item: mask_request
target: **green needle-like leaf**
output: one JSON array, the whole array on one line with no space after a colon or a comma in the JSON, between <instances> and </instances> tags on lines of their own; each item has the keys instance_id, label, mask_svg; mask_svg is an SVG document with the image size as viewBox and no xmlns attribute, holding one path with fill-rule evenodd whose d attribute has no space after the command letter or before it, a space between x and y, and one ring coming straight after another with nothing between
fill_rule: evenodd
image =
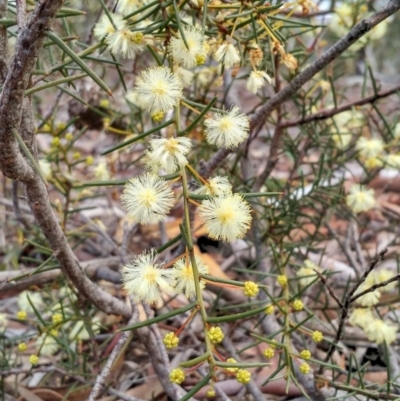
<instances>
[{"instance_id":1,"label":"green needle-like leaf","mask_svg":"<svg viewBox=\"0 0 400 401\"><path fill-rule=\"evenodd\" d=\"M172 311L167 313L145 321L134 324L135 325L128 326L122 329L120 329L120 331L124 331L135 330L142 327L148 326L152 324L157 323L161 321L166 320L172 317L188 311L196 307L197 304L198 303L194 302L190 304L180 308L172 310Z\"/></svg>"},{"instance_id":2,"label":"green needle-like leaf","mask_svg":"<svg viewBox=\"0 0 400 401\"><path fill-rule=\"evenodd\" d=\"M58 36L51 32L47 32L46 35L50 39L62 49L71 59L97 83L108 95L112 96L112 92L104 82L96 75L94 71L87 66L82 59L65 44Z\"/></svg>"}]
</instances>

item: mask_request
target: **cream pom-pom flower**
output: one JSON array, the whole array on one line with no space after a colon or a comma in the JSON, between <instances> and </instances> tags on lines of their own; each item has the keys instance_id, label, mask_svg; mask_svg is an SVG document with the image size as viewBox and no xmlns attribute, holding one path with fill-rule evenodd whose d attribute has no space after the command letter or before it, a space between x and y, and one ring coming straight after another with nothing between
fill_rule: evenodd
<instances>
[{"instance_id":1,"label":"cream pom-pom flower","mask_svg":"<svg viewBox=\"0 0 400 401\"><path fill-rule=\"evenodd\" d=\"M364 295L361 296L355 300L356 303L362 306L369 307L374 305L378 303L381 295L381 293L378 288L376 290L369 292ZM375 278L374 276L370 274L366 279L358 288L354 294L355 295L357 295L372 287L375 283Z\"/></svg>"},{"instance_id":2,"label":"cream pom-pom flower","mask_svg":"<svg viewBox=\"0 0 400 401\"><path fill-rule=\"evenodd\" d=\"M188 70L181 67L174 67L174 72L181 81L183 86L184 87L188 87L192 82L194 77L194 73Z\"/></svg>"},{"instance_id":3,"label":"cream pom-pom flower","mask_svg":"<svg viewBox=\"0 0 400 401\"><path fill-rule=\"evenodd\" d=\"M181 81L176 74L172 73L168 67L162 66L150 68L141 73L136 82L136 92L140 95L142 107L148 110L150 114L157 112L166 112L176 106L181 99L183 86Z\"/></svg>"},{"instance_id":4,"label":"cream pom-pom flower","mask_svg":"<svg viewBox=\"0 0 400 401\"><path fill-rule=\"evenodd\" d=\"M137 222L144 224L155 223L163 220L174 204L175 198L173 192L164 180L151 173L147 173L129 180L125 185L123 193L121 197L122 204L126 210L129 216L133 218Z\"/></svg>"},{"instance_id":5,"label":"cream pom-pom flower","mask_svg":"<svg viewBox=\"0 0 400 401\"><path fill-rule=\"evenodd\" d=\"M216 51L214 54L214 59L219 63L224 64L225 68L229 68L233 66L234 65L239 63L241 59L238 51L232 43L228 41L225 41Z\"/></svg>"},{"instance_id":6,"label":"cream pom-pom flower","mask_svg":"<svg viewBox=\"0 0 400 401\"><path fill-rule=\"evenodd\" d=\"M204 47L205 38L200 28L193 26L184 26L183 31L188 46L187 48L180 31L177 37L171 38L168 48L169 53L172 55L175 63L179 63L185 68L192 68L198 65L203 64L207 56Z\"/></svg>"},{"instance_id":7,"label":"cream pom-pom flower","mask_svg":"<svg viewBox=\"0 0 400 401\"><path fill-rule=\"evenodd\" d=\"M196 296L195 284L194 280L193 269L191 261L186 258L180 258L174 265L172 270L173 276L176 282L175 289L177 294L184 293L187 298L191 298ZM200 257L195 256L196 264L199 274L208 274L209 270L208 266L202 261ZM205 281L200 279L200 288L205 288Z\"/></svg>"},{"instance_id":8,"label":"cream pom-pom flower","mask_svg":"<svg viewBox=\"0 0 400 401\"><path fill-rule=\"evenodd\" d=\"M375 158L381 155L383 151L385 146L384 142L380 139L376 138L371 139L367 139L363 137L362 137L360 138L359 138L356 144L356 148L359 152L359 155L367 159Z\"/></svg>"},{"instance_id":9,"label":"cream pom-pom flower","mask_svg":"<svg viewBox=\"0 0 400 401\"><path fill-rule=\"evenodd\" d=\"M349 322L353 325L359 326L360 327L364 329L366 327L372 322L375 318L371 310L367 308L355 308L352 312L349 318Z\"/></svg>"},{"instance_id":10,"label":"cream pom-pom flower","mask_svg":"<svg viewBox=\"0 0 400 401\"><path fill-rule=\"evenodd\" d=\"M268 82L270 85L272 81L270 76L264 71L260 71L256 70L258 71L252 71L249 76L249 77L246 82L246 89L255 94L257 93L258 89L262 88Z\"/></svg>"},{"instance_id":11,"label":"cream pom-pom flower","mask_svg":"<svg viewBox=\"0 0 400 401\"><path fill-rule=\"evenodd\" d=\"M376 203L375 192L373 189L369 189L361 185L353 185L350 189L349 193L346 198L346 203L351 210L355 213L366 212L370 210L374 207Z\"/></svg>"},{"instance_id":12,"label":"cream pom-pom flower","mask_svg":"<svg viewBox=\"0 0 400 401\"><path fill-rule=\"evenodd\" d=\"M240 114L240 111L238 107L233 107L228 113L215 113L211 118L207 118L204 123L206 128L206 135L208 143L215 145L219 148L233 148L237 146L247 138L250 126L248 117L244 114Z\"/></svg>"},{"instance_id":13,"label":"cream pom-pom flower","mask_svg":"<svg viewBox=\"0 0 400 401\"><path fill-rule=\"evenodd\" d=\"M153 139L150 142L151 149L147 153L148 160L147 161L147 165L155 172L161 168L168 174L174 173L176 171L181 167L186 165L188 162L185 156L190 150L192 145L190 139L185 137L172 137L168 139L163 138Z\"/></svg>"},{"instance_id":14,"label":"cream pom-pom flower","mask_svg":"<svg viewBox=\"0 0 400 401\"><path fill-rule=\"evenodd\" d=\"M373 319L369 324L364 327L364 331L365 331L369 340L373 341L377 344L385 343L389 345L396 340L397 326L391 324L380 319Z\"/></svg>"},{"instance_id":15,"label":"cream pom-pom flower","mask_svg":"<svg viewBox=\"0 0 400 401\"><path fill-rule=\"evenodd\" d=\"M217 240L232 241L244 237L250 226L251 220L251 209L248 203L238 194L228 195L222 197L218 197L203 201L199 209L199 213L205 223L206 229L210 237Z\"/></svg>"},{"instance_id":16,"label":"cream pom-pom flower","mask_svg":"<svg viewBox=\"0 0 400 401\"><path fill-rule=\"evenodd\" d=\"M96 38L100 40L104 37L114 33L119 30L123 30L126 25L126 21L124 21L121 15L115 14L110 14L111 21L107 14L103 14L99 22L95 26L93 31Z\"/></svg>"},{"instance_id":17,"label":"cream pom-pom flower","mask_svg":"<svg viewBox=\"0 0 400 401\"><path fill-rule=\"evenodd\" d=\"M145 47L144 39L144 35L140 32L133 32L127 28L123 28L125 29L115 31L107 36L106 42L110 51L115 55L120 55L124 58L132 59L137 54L143 51Z\"/></svg>"},{"instance_id":18,"label":"cream pom-pom flower","mask_svg":"<svg viewBox=\"0 0 400 401\"><path fill-rule=\"evenodd\" d=\"M219 196L223 196L232 192L232 184L229 182L228 177L223 176L217 176L208 180L207 184L202 186L196 190L196 193L202 195Z\"/></svg>"},{"instance_id":19,"label":"cream pom-pom flower","mask_svg":"<svg viewBox=\"0 0 400 401\"><path fill-rule=\"evenodd\" d=\"M128 264L123 267L121 272L123 283L123 288L137 301L142 301L151 304L156 303L162 300L161 295L163 291L170 295L174 293L173 287L175 283L171 269L163 269L164 263L156 263L157 255L154 249L146 251L137 257Z\"/></svg>"}]
</instances>

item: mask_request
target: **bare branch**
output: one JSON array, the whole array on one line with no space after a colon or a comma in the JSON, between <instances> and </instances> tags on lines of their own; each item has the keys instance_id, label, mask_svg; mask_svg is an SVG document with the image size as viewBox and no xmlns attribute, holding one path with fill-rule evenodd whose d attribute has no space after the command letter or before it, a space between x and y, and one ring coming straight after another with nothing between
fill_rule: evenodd
<instances>
[{"instance_id":1,"label":"bare branch","mask_svg":"<svg viewBox=\"0 0 400 401\"><path fill-rule=\"evenodd\" d=\"M97 399L101 394L104 390L107 380L111 372L112 367L114 363L120 355L123 348L129 341L132 334L130 331L122 332L117 342L110 355L100 374L96 376L96 381L90 394L87 401L93 401ZM127 324L134 324L137 319L138 315L138 311L135 311Z\"/></svg>"},{"instance_id":2,"label":"bare branch","mask_svg":"<svg viewBox=\"0 0 400 401\"><path fill-rule=\"evenodd\" d=\"M400 85L399 85L387 90L379 92L373 95L353 102L347 103L342 106L336 108L330 109L325 109L318 112L297 120L284 122L285 123L280 124L280 128L287 128L302 125L314 121L318 121L327 119L345 111L351 110L354 107L361 106L367 104L371 104L375 102L380 99L390 96L397 93L400 89Z\"/></svg>"}]
</instances>

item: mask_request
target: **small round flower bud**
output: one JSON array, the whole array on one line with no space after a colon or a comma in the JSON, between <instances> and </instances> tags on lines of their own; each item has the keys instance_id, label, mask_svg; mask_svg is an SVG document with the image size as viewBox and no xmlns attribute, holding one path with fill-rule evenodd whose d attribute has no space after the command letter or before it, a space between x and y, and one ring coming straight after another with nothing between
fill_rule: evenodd
<instances>
[{"instance_id":1,"label":"small round flower bud","mask_svg":"<svg viewBox=\"0 0 400 401\"><path fill-rule=\"evenodd\" d=\"M55 329L51 329L49 333L50 333L51 336L56 337L58 336L58 331Z\"/></svg>"},{"instance_id":2,"label":"small round flower bud","mask_svg":"<svg viewBox=\"0 0 400 401\"><path fill-rule=\"evenodd\" d=\"M268 305L265 310L265 314L268 315L270 315L274 313L274 306L272 305Z\"/></svg>"},{"instance_id":3,"label":"small round flower bud","mask_svg":"<svg viewBox=\"0 0 400 401\"><path fill-rule=\"evenodd\" d=\"M224 338L224 335L220 327L211 327L208 332L208 334L210 341L214 344L218 344L222 342Z\"/></svg>"},{"instance_id":4,"label":"small round flower bud","mask_svg":"<svg viewBox=\"0 0 400 401\"><path fill-rule=\"evenodd\" d=\"M77 160L81 158L81 153L78 151L73 153L73 157L76 161Z\"/></svg>"},{"instance_id":5,"label":"small round flower bud","mask_svg":"<svg viewBox=\"0 0 400 401\"><path fill-rule=\"evenodd\" d=\"M309 367L308 363L305 362L300 365L299 369L302 374L308 374L310 370L310 365Z\"/></svg>"},{"instance_id":6,"label":"small round flower bud","mask_svg":"<svg viewBox=\"0 0 400 401\"><path fill-rule=\"evenodd\" d=\"M72 141L73 139L73 134L70 132L68 132L65 136L65 137L68 141Z\"/></svg>"},{"instance_id":7,"label":"small round flower bud","mask_svg":"<svg viewBox=\"0 0 400 401\"><path fill-rule=\"evenodd\" d=\"M18 349L21 353L22 352L26 351L27 347L27 344L24 342L20 343L18 345Z\"/></svg>"},{"instance_id":8,"label":"small round flower bud","mask_svg":"<svg viewBox=\"0 0 400 401\"><path fill-rule=\"evenodd\" d=\"M37 355L33 354L29 357L29 361L31 365L36 365L38 363L39 359Z\"/></svg>"},{"instance_id":9,"label":"small round flower bud","mask_svg":"<svg viewBox=\"0 0 400 401\"><path fill-rule=\"evenodd\" d=\"M51 142L51 146L54 147L58 147L60 144L60 138L58 137L54 137Z\"/></svg>"},{"instance_id":10,"label":"small round flower bud","mask_svg":"<svg viewBox=\"0 0 400 401\"><path fill-rule=\"evenodd\" d=\"M311 352L308 350L302 350L300 354L301 358L307 360L311 358Z\"/></svg>"},{"instance_id":11,"label":"small round flower bud","mask_svg":"<svg viewBox=\"0 0 400 401\"><path fill-rule=\"evenodd\" d=\"M93 156L88 156L86 159L86 164L88 165L92 165L94 163L94 159Z\"/></svg>"},{"instance_id":12,"label":"small round flower bud","mask_svg":"<svg viewBox=\"0 0 400 401\"><path fill-rule=\"evenodd\" d=\"M230 367L225 369L227 370L227 371L231 373L234 373L238 371L238 368ZM228 358L226 362L229 363L234 364L238 362L233 358Z\"/></svg>"},{"instance_id":13,"label":"small round flower bud","mask_svg":"<svg viewBox=\"0 0 400 401\"><path fill-rule=\"evenodd\" d=\"M152 120L156 122L160 122L164 119L165 113L162 111L158 111L151 114L151 116Z\"/></svg>"},{"instance_id":14,"label":"small round flower bud","mask_svg":"<svg viewBox=\"0 0 400 401\"><path fill-rule=\"evenodd\" d=\"M51 131L51 127L50 125L46 123L46 125L45 123L41 129L41 132L49 132Z\"/></svg>"},{"instance_id":15,"label":"small round flower bud","mask_svg":"<svg viewBox=\"0 0 400 401\"><path fill-rule=\"evenodd\" d=\"M274 357L275 353L274 349L272 348L268 348L264 350L263 354L266 359L270 359Z\"/></svg>"},{"instance_id":16,"label":"small round flower bud","mask_svg":"<svg viewBox=\"0 0 400 401\"><path fill-rule=\"evenodd\" d=\"M56 130L57 132L62 131L66 128L67 124L62 122L60 124L59 122L56 126Z\"/></svg>"},{"instance_id":17,"label":"small round flower bud","mask_svg":"<svg viewBox=\"0 0 400 401\"><path fill-rule=\"evenodd\" d=\"M179 338L172 332L168 332L164 337L163 341L167 349L171 349L176 347L177 346L179 342Z\"/></svg>"},{"instance_id":18,"label":"small round flower bud","mask_svg":"<svg viewBox=\"0 0 400 401\"><path fill-rule=\"evenodd\" d=\"M54 313L56 314L53 314L52 319L52 323L55 325L57 325L63 322L63 318L62 314L58 313Z\"/></svg>"},{"instance_id":19,"label":"small round flower bud","mask_svg":"<svg viewBox=\"0 0 400 401\"><path fill-rule=\"evenodd\" d=\"M180 368L175 368L170 372L169 376L171 383L179 384L183 383L185 379L185 375L184 371Z\"/></svg>"},{"instance_id":20,"label":"small round flower bud","mask_svg":"<svg viewBox=\"0 0 400 401\"><path fill-rule=\"evenodd\" d=\"M312 333L312 337L313 341L317 343L322 341L323 339L323 334L319 331L315 331Z\"/></svg>"},{"instance_id":21,"label":"small round flower bud","mask_svg":"<svg viewBox=\"0 0 400 401\"><path fill-rule=\"evenodd\" d=\"M19 311L18 311L16 315L18 320L25 320L27 319L27 315L26 311L21 310Z\"/></svg>"},{"instance_id":22,"label":"small round flower bud","mask_svg":"<svg viewBox=\"0 0 400 401\"><path fill-rule=\"evenodd\" d=\"M259 288L257 284L251 281L248 281L244 283L244 294L249 297L253 297L257 295L259 291Z\"/></svg>"},{"instance_id":23,"label":"small round flower bud","mask_svg":"<svg viewBox=\"0 0 400 401\"><path fill-rule=\"evenodd\" d=\"M216 393L214 389L211 388L207 390L206 395L207 398L214 398L216 395Z\"/></svg>"},{"instance_id":24,"label":"small round flower bud","mask_svg":"<svg viewBox=\"0 0 400 401\"><path fill-rule=\"evenodd\" d=\"M243 384L247 384L249 383L251 379L251 376L250 372L245 369L239 369L236 374L236 379L239 383Z\"/></svg>"},{"instance_id":25,"label":"small round flower bud","mask_svg":"<svg viewBox=\"0 0 400 401\"><path fill-rule=\"evenodd\" d=\"M288 279L287 278L285 275L280 275L277 277L277 281L279 285L283 288L285 288L287 284Z\"/></svg>"},{"instance_id":26,"label":"small round flower bud","mask_svg":"<svg viewBox=\"0 0 400 401\"><path fill-rule=\"evenodd\" d=\"M295 311L299 311L303 310L304 306L303 302L300 300L295 300L293 303L293 310Z\"/></svg>"},{"instance_id":27,"label":"small round flower bud","mask_svg":"<svg viewBox=\"0 0 400 401\"><path fill-rule=\"evenodd\" d=\"M100 107L104 108L108 108L110 107L110 103L108 99L102 99L99 104Z\"/></svg>"}]
</instances>

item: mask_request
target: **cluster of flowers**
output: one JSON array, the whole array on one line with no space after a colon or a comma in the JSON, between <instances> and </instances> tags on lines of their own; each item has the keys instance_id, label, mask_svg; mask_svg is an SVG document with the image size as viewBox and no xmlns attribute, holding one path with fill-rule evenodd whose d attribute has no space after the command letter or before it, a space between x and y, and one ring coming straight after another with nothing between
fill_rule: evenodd
<instances>
[{"instance_id":1,"label":"cluster of flowers","mask_svg":"<svg viewBox=\"0 0 400 401\"><path fill-rule=\"evenodd\" d=\"M392 343L396 338L397 326L376 316L372 308L379 303L382 293L392 291L396 286L398 282L393 282L385 286L365 294L356 299L355 303L362 307L353 310L348 321L352 324L358 326L363 329L370 341L374 341L378 344L385 342L388 344ZM394 272L383 268L372 272L371 272L365 281L360 285L355 294L355 295L360 294L374 285L382 283L394 277L395 276Z\"/></svg>"},{"instance_id":2,"label":"cluster of flowers","mask_svg":"<svg viewBox=\"0 0 400 401\"><path fill-rule=\"evenodd\" d=\"M393 140L386 144L382 139L375 137L367 138L363 136L359 137L354 146L358 152L358 157L367 170L382 167L398 170L400 167L400 152L393 153L392 149L397 149L400 136L400 122L393 127ZM330 127L330 131L333 140L336 146L341 149L347 148L355 135L359 134L365 126L365 119L362 112L355 110L341 112L333 118Z\"/></svg>"},{"instance_id":3,"label":"cluster of flowers","mask_svg":"<svg viewBox=\"0 0 400 401\"><path fill-rule=\"evenodd\" d=\"M221 8L218 0L210 1L207 6L207 14L212 13L214 9L218 11L214 18L204 20L202 25L195 25L192 18L182 11L177 15L173 15L174 19L179 21L177 31L170 29L166 32L170 38L165 42L165 35L159 33L160 22L154 16L160 8L158 4L145 1L139 3L126 0L119 0L117 9L117 13L106 12L95 26L94 33L98 40L103 40L112 54L131 59L150 47L154 51L167 55L173 62L172 69L179 81L180 86L187 87L191 84L195 74L191 70L196 67L205 65L210 55L221 68L227 69L245 64L245 57L247 53L251 69L244 87L254 94L272 80L262 67L264 56L263 52L256 40L248 41L243 49L234 32L240 28L232 27L229 15L237 13L240 9ZM265 9L262 14L257 7L253 7L254 21L271 39L270 53L279 55L281 62L294 71L297 67L297 61L295 57L284 50L282 37L277 32L282 24L278 25L272 29L267 21L268 11L274 14L279 11ZM183 8L189 11L194 8L203 11L203 4L191 2ZM251 25L248 20L241 27L247 34L252 34L253 28L246 28ZM206 36L205 31L210 35L217 26L219 32L231 32L223 35L219 33L216 37ZM140 96L131 95L141 104L139 105L145 109ZM154 105L153 113L163 111ZM166 9L172 15L177 10ZM304 4L303 0L290 5ZM152 20L147 20L146 16L152 15ZM208 73L211 67L203 67ZM148 79L149 75L144 75L142 79ZM225 24L227 29L221 29Z\"/></svg>"}]
</instances>

